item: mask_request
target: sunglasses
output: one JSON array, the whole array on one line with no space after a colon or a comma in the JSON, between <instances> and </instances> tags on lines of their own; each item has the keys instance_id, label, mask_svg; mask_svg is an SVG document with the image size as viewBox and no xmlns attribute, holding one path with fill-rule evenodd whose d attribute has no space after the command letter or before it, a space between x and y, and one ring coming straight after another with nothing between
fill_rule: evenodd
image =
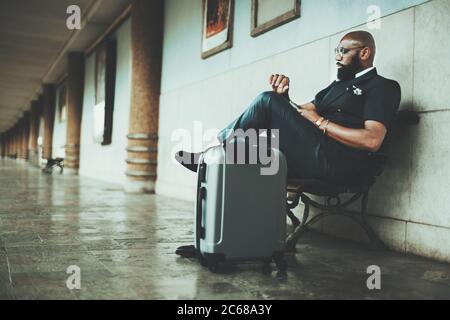
<instances>
[{"instance_id":1,"label":"sunglasses","mask_svg":"<svg viewBox=\"0 0 450 320\"><path fill-rule=\"evenodd\" d=\"M335 54L340 56L342 59L343 55L344 55L353 50L363 48L366 46L361 46L353 48L348 48L340 47L340 46L334 49Z\"/></svg>"}]
</instances>

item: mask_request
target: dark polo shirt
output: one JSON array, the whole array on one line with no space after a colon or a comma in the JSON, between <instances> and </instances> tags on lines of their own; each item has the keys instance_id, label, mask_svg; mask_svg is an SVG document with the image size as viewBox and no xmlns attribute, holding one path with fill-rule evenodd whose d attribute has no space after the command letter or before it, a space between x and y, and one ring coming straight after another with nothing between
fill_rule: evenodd
<instances>
[{"instance_id":1,"label":"dark polo shirt","mask_svg":"<svg viewBox=\"0 0 450 320\"><path fill-rule=\"evenodd\" d=\"M367 120L373 120L384 124L387 129L389 129L398 110L401 97L401 91L400 86L396 81L385 78L377 74L376 68L356 78L349 81L335 81L317 94L312 102L315 104L318 114L334 123L351 128L364 128L364 122ZM329 137L324 137L321 143L321 149L327 156L334 165L345 167L345 162L350 163L357 163L366 156L368 152L349 147ZM380 150L384 150L384 142Z\"/></svg>"},{"instance_id":2,"label":"dark polo shirt","mask_svg":"<svg viewBox=\"0 0 450 320\"><path fill-rule=\"evenodd\" d=\"M400 104L401 92L399 84L396 81L385 78L377 74L376 68L359 77L349 81L335 81L329 86L317 94L313 102L319 114L333 122L347 127L356 128L364 128L364 121L369 120L374 120L383 123L388 130L394 118Z\"/></svg>"}]
</instances>

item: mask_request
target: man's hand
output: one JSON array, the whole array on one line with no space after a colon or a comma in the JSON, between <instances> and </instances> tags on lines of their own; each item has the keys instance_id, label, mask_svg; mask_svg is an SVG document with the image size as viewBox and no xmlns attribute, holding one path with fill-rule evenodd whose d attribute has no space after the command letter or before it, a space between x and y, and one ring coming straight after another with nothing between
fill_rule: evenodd
<instances>
[{"instance_id":1,"label":"man's hand","mask_svg":"<svg viewBox=\"0 0 450 320\"><path fill-rule=\"evenodd\" d=\"M315 109L309 108L300 108L298 111L300 114L301 115L308 120L314 123L315 122L320 118L320 116Z\"/></svg>"},{"instance_id":2,"label":"man's hand","mask_svg":"<svg viewBox=\"0 0 450 320\"><path fill-rule=\"evenodd\" d=\"M272 74L269 79L269 82L272 87L272 90L280 94L288 94L289 86L289 78L284 75L274 74Z\"/></svg>"},{"instance_id":3,"label":"man's hand","mask_svg":"<svg viewBox=\"0 0 450 320\"><path fill-rule=\"evenodd\" d=\"M326 135L342 143L346 146L372 152L377 152L381 146L387 131L386 127L381 122L370 120L366 120L364 123L364 128L358 129L345 127L332 122L325 122L326 118L318 129L325 130L326 125ZM313 108L304 109L300 108L298 111L304 118L314 123L321 117Z\"/></svg>"}]
</instances>

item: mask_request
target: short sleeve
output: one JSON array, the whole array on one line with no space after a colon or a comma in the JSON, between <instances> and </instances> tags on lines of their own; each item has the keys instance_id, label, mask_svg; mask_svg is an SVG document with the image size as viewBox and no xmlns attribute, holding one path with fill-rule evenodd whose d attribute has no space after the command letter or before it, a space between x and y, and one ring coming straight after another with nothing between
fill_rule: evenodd
<instances>
[{"instance_id":1,"label":"short sleeve","mask_svg":"<svg viewBox=\"0 0 450 320\"><path fill-rule=\"evenodd\" d=\"M376 85L367 92L366 99L364 105L364 121L368 120L372 120L380 122L384 124L387 129L390 126L399 108L401 96L401 90L399 84L395 81L390 81L388 80Z\"/></svg>"},{"instance_id":2,"label":"short sleeve","mask_svg":"<svg viewBox=\"0 0 450 320\"><path fill-rule=\"evenodd\" d=\"M317 93L312 101L309 102L313 103L317 108L319 106L323 99L325 95L336 82L337 81L333 81L329 86Z\"/></svg>"}]
</instances>

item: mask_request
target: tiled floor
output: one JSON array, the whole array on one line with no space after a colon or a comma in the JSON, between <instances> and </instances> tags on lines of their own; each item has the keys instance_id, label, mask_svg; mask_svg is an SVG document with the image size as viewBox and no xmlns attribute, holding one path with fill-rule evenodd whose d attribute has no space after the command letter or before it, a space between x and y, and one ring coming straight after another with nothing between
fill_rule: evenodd
<instances>
[{"instance_id":1,"label":"tiled floor","mask_svg":"<svg viewBox=\"0 0 450 320\"><path fill-rule=\"evenodd\" d=\"M229 265L221 274L213 274L199 265L196 261L177 257L173 252L178 245L192 243L193 204L160 196L124 194L119 187L89 179L56 174L46 175L28 165L10 160L0 160L0 298L5 299L332 299L450 299L450 265L392 252L373 251L362 245L310 233L297 245L297 253L288 255L288 280L278 280L275 270L268 274L260 264ZM381 290L369 290L365 284L369 275L365 272L369 265L378 265L381 269ZM81 289L68 290L66 283L68 278L67 267L77 265L81 271Z\"/></svg>"}]
</instances>

